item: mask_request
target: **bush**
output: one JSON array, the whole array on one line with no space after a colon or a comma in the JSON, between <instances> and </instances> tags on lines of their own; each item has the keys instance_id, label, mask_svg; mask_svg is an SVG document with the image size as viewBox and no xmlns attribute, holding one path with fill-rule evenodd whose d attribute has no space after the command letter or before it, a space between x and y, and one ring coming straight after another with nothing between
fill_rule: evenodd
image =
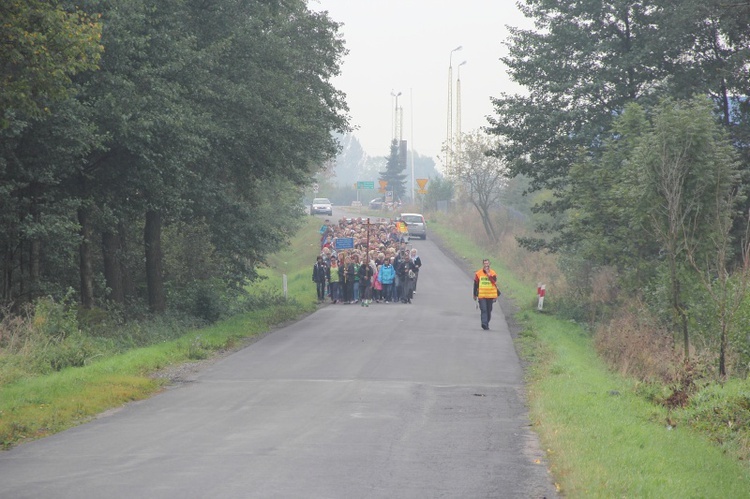
<instances>
[{"instance_id":1,"label":"bush","mask_svg":"<svg viewBox=\"0 0 750 499\"><path fill-rule=\"evenodd\" d=\"M61 302L57 302L51 297L41 298L34 304L33 328L47 338L59 341L78 332L79 328L77 317L77 307L74 296L73 290L70 290Z\"/></svg>"},{"instance_id":2,"label":"bush","mask_svg":"<svg viewBox=\"0 0 750 499\"><path fill-rule=\"evenodd\" d=\"M193 314L204 321L209 324L216 322L226 313L228 307L226 306L225 301L218 289L203 281L195 290Z\"/></svg>"},{"instance_id":3,"label":"bush","mask_svg":"<svg viewBox=\"0 0 750 499\"><path fill-rule=\"evenodd\" d=\"M744 378L750 375L750 331L747 326L750 322L750 293L744 299L737 312L734 318L733 326L729 332L729 345L730 355L727 357L732 360L731 365L737 377Z\"/></svg>"},{"instance_id":4,"label":"bush","mask_svg":"<svg viewBox=\"0 0 750 499\"><path fill-rule=\"evenodd\" d=\"M33 357L43 373L50 371L48 370L57 371L70 367L81 367L85 365L93 358L101 354L100 350L93 339L85 336L81 332L76 332L61 340L56 341L52 341L45 345L41 344L37 346L36 350Z\"/></svg>"}]
</instances>

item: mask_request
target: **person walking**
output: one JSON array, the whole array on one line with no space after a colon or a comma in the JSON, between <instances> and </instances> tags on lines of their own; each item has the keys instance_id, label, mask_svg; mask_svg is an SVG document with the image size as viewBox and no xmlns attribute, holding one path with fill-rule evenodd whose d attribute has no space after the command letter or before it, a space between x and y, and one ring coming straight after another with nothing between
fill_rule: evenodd
<instances>
[{"instance_id":1,"label":"person walking","mask_svg":"<svg viewBox=\"0 0 750 499\"><path fill-rule=\"evenodd\" d=\"M492 307L500 294L497 284L497 274L491 269L489 259L483 259L483 268L475 272L473 288L473 297L476 302L477 300L480 311L481 328L485 330L489 330L489 323L491 319Z\"/></svg>"},{"instance_id":2,"label":"person walking","mask_svg":"<svg viewBox=\"0 0 750 499\"><path fill-rule=\"evenodd\" d=\"M392 265L394 269L395 274L392 292L393 294L393 303L398 302L401 298L402 284L401 273L403 270L401 265L404 258L404 251L400 251L396 252L395 257L392 261Z\"/></svg>"},{"instance_id":3,"label":"person walking","mask_svg":"<svg viewBox=\"0 0 750 499\"><path fill-rule=\"evenodd\" d=\"M372 299L372 287L373 267L370 262L365 261L365 262L361 264L358 270L359 284L359 294L361 306L368 307Z\"/></svg>"},{"instance_id":4,"label":"person walking","mask_svg":"<svg viewBox=\"0 0 750 499\"><path fill-rule=\"evenodd\" d=\"M412 287L412 294L416 293L419 271L422 265L421 259L418 255L418 252L416 248L412 248L410 251L410 256L415 268L414 273L415 271L415 276L414 281Z\"/></svg>"},{"instance_id":5,"label":"person walking","mask_svg":"<svg viewBox=\"0 0 750 499\"><path fill-rule=\"evenodd\" d=\"M331 297L332 303L337 304L341 299L341 294L340 283L341 279L340 272L340 268L338 264L337 256L332 256L330 261L329 278L330 295Z\"/></svg>"},{"instance_id":6,"label":"person walking","mask_svg":"<svg viewBox=\"0 0 750 499\"><path fill-rule=\"evenodd\" d=\"M413 262L411 261L409 253L407 251L402 257L396 269L397 285L399 289L398 291L399 301L402 303L411 303L411 286L413 279L414 271Z\"/></svg>"},{"instance_id":7,"label":"person walking","mask_svg":"<svg viewBox=\"0 0 750 499\"><path fill-rule=\"evenodd\" d=\"M312 281L316 283L318 302L322 302L325 300L326 290L326 285L329 280L329 271L328 266L324 263L322 255L319 255L316 262L313 267L312 276Z\"/></svg>"},{"instance_id":8,"label":"person walking","mask_svg":"<svg viewBox=\"0 0 750 499\"><path fill-rule=\"evenodd\" d=\"M356 303L360 301L360 275L359 271L361 266L359 254L355 253L352 257L353 273L353 292L352 294L353 298L352 302Z\"/></svg>"},{"instance_id":9,"label":"person walking","mask_svg":"<svg viewBox=\"0 0 750 499\"><path fill-rule=\"evenodd\" d=\"M354 285L356 272L355 269L355 263L352 256L348 255L344 257L344 263L343 267L344 271L344 280L343 278L344 286L344 304L350 304L354 303Z\"/></svg>"},{"instance_id":10,"label":"person walking","mask_svg":"<svg viewBox=\"0 0 750 499\"><path fill-rule=\"evenodd\" d=\"M383 289L382 284L379 279L379 274L381 266L375 263L375 267L373 272L372 283L372 292L375 303L380 303L381 299L382 289Z\"/></svg>"},{"instance_id":11,"label":"person walking","mask_svg":"<svg viewBox=\"0 0 750 499\"><path fill-rule=\"evenodd\" d=\"M378 278L382 286L382 293L385 303L389 303L392 298L393 289L393 284L395 277L395 271L391 261L386 260L379 269Z\"/></svg>"}]
</instances>

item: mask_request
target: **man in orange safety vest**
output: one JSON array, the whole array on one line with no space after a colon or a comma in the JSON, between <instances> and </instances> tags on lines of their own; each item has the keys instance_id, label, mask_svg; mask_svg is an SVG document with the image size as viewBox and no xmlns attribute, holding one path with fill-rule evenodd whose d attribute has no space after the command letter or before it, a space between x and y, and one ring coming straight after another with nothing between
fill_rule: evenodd
<instances>
[{"instance_id":1,"label":"man in orange safety vest","mask_svg":"<svg viewBox=\"0 0 750 499\"><path fill-rule=\"evenodd\" d=\"M474 277L473 296L475 301L478 301L482 329L488 330L491 317L493 303L495 302L500 294L497 284L497 274L490 267L490 261L487 259L483 259L483 268L476 272Z\"/></svg>"}]
</instances>

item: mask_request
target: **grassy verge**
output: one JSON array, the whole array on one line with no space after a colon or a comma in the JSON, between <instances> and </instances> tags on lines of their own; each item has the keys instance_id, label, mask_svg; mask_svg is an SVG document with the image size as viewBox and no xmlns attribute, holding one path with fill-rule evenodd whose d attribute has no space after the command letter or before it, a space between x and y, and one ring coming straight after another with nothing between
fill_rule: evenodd
<instances>
[{"instance_id":1,"label":"grassy verge","mask_svg":"<svg viewBox=\"0 0 750 499\"><path fill-rule=\"evenodd\" d=\"M436 219L430 227L458 257L475 263L486 256L492 259L503 293L514 301L519 311L516 318L524 327L517 342L519 352L528 364L528 393L530 417L544 447L559 490L568 497L746 497L750 488L750 471L733 456L698 432L676 423L665 409L649 403L636 394L635 382L610 372L596 355L588 333L578 325L535 310L536 289L534 283L524 282L521 276L513 276L503 264L501 255L489 254L452 228Z\"/></svg>"},{"instance_id":2,"label":"grassy verge","mask_svg":"<svg viewBox=\"0 0 750 499\"><path fill-rule=\"evenodd\" d=\"M84 367L69 368L44 376L25 378L0 387L0 446L6 449L22 441L48 435L79 424L108 409L118 407L128 402L149 397L161 389L166 381L152 376L159 370L169 366L210 358L219 352L239 348L250 338L263 334L276 325L299 317L314 310L316 306L315 291L310 275L312 266L319 251L317 231L321 221L311 217L289 246L272 257L267 268L262 270L265 280L252 287L251 293L265 294L282 292L282 273L287 275L289 300L268 300L257 310L239 315L205 328L189 331L181 338L145 348L140 348L94 362Z\"/></svg>"}]
</instances>

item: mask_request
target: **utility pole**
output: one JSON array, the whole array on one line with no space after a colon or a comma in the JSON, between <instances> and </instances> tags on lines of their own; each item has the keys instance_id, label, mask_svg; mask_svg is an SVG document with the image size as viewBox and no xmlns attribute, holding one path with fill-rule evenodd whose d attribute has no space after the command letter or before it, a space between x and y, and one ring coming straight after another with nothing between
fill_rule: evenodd
<instances>
[{"instance_id":1,"label":"utility pole","mask_svg":"<svg viewBox=\"0 0 750 499\"><path fill-rule=\"evenodd\" d=\"M402 138L402 111L398 103L398 99L402 94L402 92L395 93L392 89L391 96L395 98L395 103L393 115L393 135L392 139L398 140L399 145Z\"/></svg>"},{"instance_id":2,"label":"utility pole","mask_svg":"<svg viewBox=\"0 0 750 499\"><path fill-rule=\"evenodd\" d=\"M410 87L411 113L410 118L410 138L412 150L411 153L411 194L410 198L413 204L416 200L415 197L415 186L414 157L414 142L413 138L414 122L414 111L413 92Z\"/></svg>"},{"instance_id":3,"label":"utility pole","mask_svg":"<svg viewBox=\"0 0 750 499\"><path fill-rule=\"evenodd\" d=\"M455 52L463 49L460 45L450 51L449 62L448 80L449 84L448 89L448 104L447 127L447 136L446 140L447 144L446 156L445 161L447 169L450 169L452 158L453 136L453 88L452 65L452 54Z\"/></svg>"},{"instance_id":4,"label":"utility pole","mask_svg":"<svg viewBox=\"0 0 750 499\"><path fill-rule=\"evenodd\" d=\"M461 136L462 132L461 127L461 89L460 68L468 62L463 60L458 66L457 70L456 93L456 151L459 155L461 151Z\"/></svg>"}]
</instances>

